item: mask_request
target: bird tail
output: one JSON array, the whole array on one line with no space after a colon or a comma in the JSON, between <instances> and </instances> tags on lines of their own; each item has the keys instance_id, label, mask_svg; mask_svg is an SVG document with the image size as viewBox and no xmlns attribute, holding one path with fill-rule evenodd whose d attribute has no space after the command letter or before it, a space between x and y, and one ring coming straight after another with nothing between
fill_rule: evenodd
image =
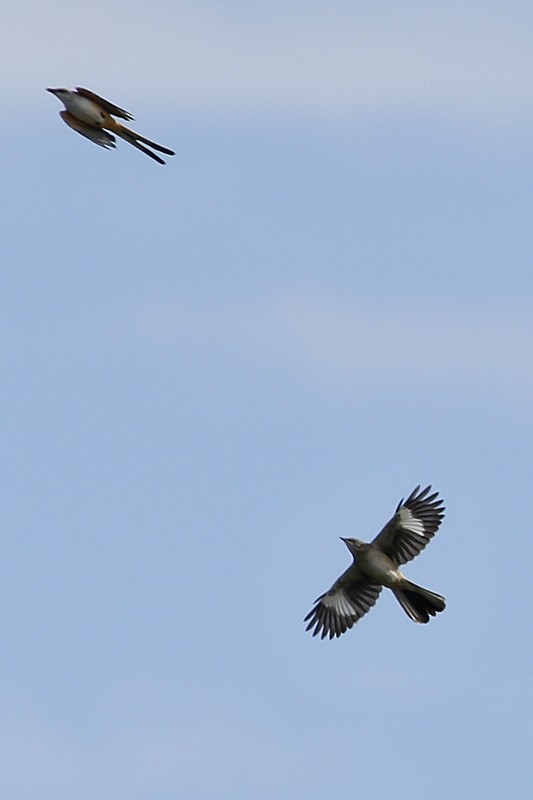
<instances>
[{"instance_id":1,"label":"bird tail","mask_svg":"<svg viewBox=\"0 0 533 800\"><path fill-rule=\"evenodd\" d=\"M401 589L394 589L394 595L406 613L414 622L421 623L428 623L430 616L434 616L445 609L445 598L438 594L430 591L408 581Z\"/></svg>"},{"instance_id":2,"label":"bird tail","mask_svg":"<svg viewBox=\"0 0 533 800\"><path fill-rule=\"evenodd\" d=\"M153 153L141 144L139 143L141 142L158 151L170 155L175 155L175 152L156 143L144 137L123 125L117 123L117 128L113 127L114 132L126 141L134 146L161 164L165 163L161 158Z\"/></svg>"}]
</instances>

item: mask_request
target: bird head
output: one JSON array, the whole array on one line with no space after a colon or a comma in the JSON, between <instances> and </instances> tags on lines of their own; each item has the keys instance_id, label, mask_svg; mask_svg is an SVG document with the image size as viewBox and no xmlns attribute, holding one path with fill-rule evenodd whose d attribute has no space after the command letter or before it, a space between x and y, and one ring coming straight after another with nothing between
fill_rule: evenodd
<instances>
[{"instance_id":1,"label":"bird head","mask_svg":"<svg viewBox=\"0 0 533 800\"><path fill-rule=\"evenodd\" d=\"M45 90L56 96L60 100L65 103L76 93L71 90L64 88L48 88Z\"/></svg>"},{"instance_id":2,"label":"bird head","mask_svg":"<svg viewBox=\"0 0 533 800\"><path fill-rule=\"evenodd\" d=\"M361 554L368 548L368 544L358 539L340 537L354 557Z\"/></svg>"}]
</instances>

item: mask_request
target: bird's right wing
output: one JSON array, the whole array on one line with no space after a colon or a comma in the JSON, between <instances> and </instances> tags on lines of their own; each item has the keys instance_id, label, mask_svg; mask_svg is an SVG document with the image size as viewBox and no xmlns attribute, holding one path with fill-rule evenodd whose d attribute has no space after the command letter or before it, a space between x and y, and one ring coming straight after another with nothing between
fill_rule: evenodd
<instances>
[{"instance_id":1,"label":"bird's right wing","mask_svg":"<svg viewBox=\"0 0 533 800\"><path fill-rule=\"evenodd\" d=\"M89 99L98 104L110 114L117 117L127 120L134 120L133 116L127 111L115 105L94 93L93 92L82 87L76 87L76 91L81 95Z\"/></svg>"},{"instance_id":2,"label":"bird's right wing","mask_svg":"<svg viewBox=\"0 0 533 800\"><path fill-rule=\"evenodd\" d=\"M60 115L65 123L74 130L95 143L105 148L115 148L115 137L103 129L88 124L82 121L67 111L61 111Z\"/></svg>"},{"instance_id":3,"label":"bird's right wing","mask_svg":"<svg viewBox=\"0 0 533 800\"><path fill-rule=\"evenodd\" d=\"M330 639L338 637L353 626L376 602L380 593L382 586L368 583L357 580L344 585L338 580L329 591L317 598L315 605L303 621L310 620L306 630L313 628L313 637L320 633L323 640L328 634Z\"/></svg>"},{"instance_id":4,"label":"bird's right wing","mask_svg":"<svg viewBox=\"0 0 533 800\"><path fill-rule=\"evenodd\" d=\"M398 565L404 564L416 557L432 538L438 529L444 516L443 500L438 497L438 492L431 493L431 485L422 490L417 486L406 500L401 500L397 507L394 515L372 542L373 546L391 558Z\"/></svg>"}]
</instances>

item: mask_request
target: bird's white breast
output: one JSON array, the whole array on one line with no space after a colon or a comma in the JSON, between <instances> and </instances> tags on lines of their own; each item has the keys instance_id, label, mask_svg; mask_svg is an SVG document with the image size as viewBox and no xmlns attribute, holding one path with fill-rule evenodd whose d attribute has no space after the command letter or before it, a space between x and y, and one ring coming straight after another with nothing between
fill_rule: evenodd
<instances>
[{"instance_id":1,"label":"bird's white breast","mask_svg":"<svg viewBox=\"0 0 533 800\"><path fill-rule=\"evenodd\" d=\"M91 125L100 126L105 119L106 115L102 108L96 103L91 100L74 92L71 96L61 98L67 110L79 119Z\"/></svg>"}]
</instances>

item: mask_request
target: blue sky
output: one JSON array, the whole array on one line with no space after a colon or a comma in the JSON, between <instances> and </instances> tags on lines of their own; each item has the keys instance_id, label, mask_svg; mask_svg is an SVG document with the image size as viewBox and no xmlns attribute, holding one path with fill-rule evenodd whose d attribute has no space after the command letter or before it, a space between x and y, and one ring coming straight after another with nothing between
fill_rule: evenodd
<instances>
[{"instance_id":1,"label":"blue sky","mask_svg":"<svg viewBox=\"0 0 533 800\"><path fill-rule=\"evenodd\" d=\"M8 2L4 15L3 86L2 322L3 524L0 594L3 657L0 661L0 787L9 800L226 799L399 795L417 799L529 797L531 774L530 514L533 430L532 268L533 10L527 3L354 3L128 2L27 2ZM374 537L402 498L418 484L432 483L446 501L446 519L427 551L404 569L410 578L446 596L448 608L427 626L412 625L388 591L355 629L333 643L311 638L301 620L350 560L339 536ZM136 130L177 151L163 168L124 143L107 152L70 131L57 116L61 106L44 87L85 85L134 113Z\"/></svg>"}]
</instances>

